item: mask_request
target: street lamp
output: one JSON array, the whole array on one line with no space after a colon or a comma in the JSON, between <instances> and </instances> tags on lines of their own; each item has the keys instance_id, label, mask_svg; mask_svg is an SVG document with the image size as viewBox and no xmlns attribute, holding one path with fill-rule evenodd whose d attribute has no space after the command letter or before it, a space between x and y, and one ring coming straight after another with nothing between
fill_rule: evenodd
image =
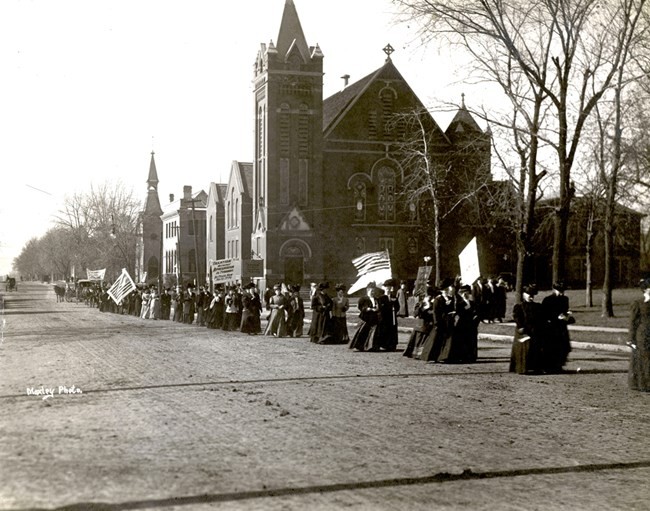
<instances>
[{"instance_id":1,"label":"street lamp","mask_svg":"<svg viewBox=\"0 0 650 511\"><path fill-rule=\"evenodd\" d=\"M432 257L430 256L424 256L424 258L425 266L429 266L429 262L431 261Z\"/></svg>"}]
</instances>

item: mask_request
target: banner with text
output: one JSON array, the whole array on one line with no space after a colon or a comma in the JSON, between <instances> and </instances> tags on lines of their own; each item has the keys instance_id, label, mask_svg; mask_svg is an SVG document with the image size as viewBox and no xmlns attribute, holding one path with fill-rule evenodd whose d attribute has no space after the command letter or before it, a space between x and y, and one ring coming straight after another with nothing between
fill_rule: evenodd
<instances>
[{"instance_id":1,"label":"banner with text","mask_svg":"<svg viewBox=\"0 0 650 511\"><path fill-rule=\"evenodd\" d=\"M229 282L234 281L235 265L235 261L232 259L222 259L220 260L214 260L210 261L210 269L211 271L213 284Z\"/></svg>"},{"instance_id":2,"label":"banner with text","mask_svg":"<svg viewBox=\"0 0 650 511\"><path fill-rule=\"evenodd\" d=\"M86 270L87 274L87 280L99 281L104 280L106 269L104 268L105 269L95 270L90 270L88 269Z\"/></svg>"}]
</instances>

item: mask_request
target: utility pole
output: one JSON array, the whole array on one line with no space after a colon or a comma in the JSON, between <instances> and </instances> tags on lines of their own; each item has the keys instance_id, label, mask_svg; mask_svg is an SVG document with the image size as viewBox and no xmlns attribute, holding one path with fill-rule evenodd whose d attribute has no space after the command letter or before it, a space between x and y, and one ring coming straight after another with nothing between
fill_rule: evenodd
<instances>
[{"instance_id":1,"label":"utility pole","mask_svg":"<svg viewBox=\"0 0 650 511\"><path fill-rule=\"evenodd\" d=\"M195 255L196 282L197 287L201 285L199 265L198 237L197 226L195 218L195 203L201 201L198 199L190 199L185 202L191 203L192 213L192 221L194 237Z\"/></svg>"}]
</instances>

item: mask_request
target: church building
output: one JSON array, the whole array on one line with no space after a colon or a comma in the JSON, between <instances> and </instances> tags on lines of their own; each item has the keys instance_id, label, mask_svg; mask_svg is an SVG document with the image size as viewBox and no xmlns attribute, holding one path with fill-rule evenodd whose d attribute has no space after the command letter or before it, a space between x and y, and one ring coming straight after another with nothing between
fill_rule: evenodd
<instances>
[{"instance_id":1,"label":"church building","mask_svg":"<svg viewBox=\"0 0 650 511\"><path fill-rule=\"evenodd\" d=\"M307 44L293 0L286 0L276 43L262 44L254 64L255 137L250 190L239 165L232 166L229 189L250 192L252 212L240 211L238 221L217 235L217 244L239 239L242 249L237 253L227 248L221 251L228 257L263 259L262 286L277 283L298 284L323 280L352 284L356 279L356 271L351 260L365 252L389 251L394 277L406 279L415 277L424 255L432 255L419 211L424 205L406 202L399 193L405 176L397 151L403 132L393 120L398 112L421 111L425 108L391 60L392 47L384 47L385 63L375 71L330 97L323 100L323 54L318 45ZM474 135L487 143L486 158L489 166L489 139L464 108L449 128L464 130L462 141ZM459 151L457 146L429 115L437 152L442 155ZM251 233L250 244L242 242L248 228ZM240 274L243 280L261 276ZM217 231L217 224L208 226L208 232ZM245 195L240 195L240 205L244 204Z\"/></svg>"}]
</instances>

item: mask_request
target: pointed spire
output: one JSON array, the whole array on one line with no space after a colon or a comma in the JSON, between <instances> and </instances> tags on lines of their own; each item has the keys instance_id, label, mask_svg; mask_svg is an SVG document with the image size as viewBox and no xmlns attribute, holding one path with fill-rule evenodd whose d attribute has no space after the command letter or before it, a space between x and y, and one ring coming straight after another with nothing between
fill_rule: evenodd
<instances>
[{"instance_id":1,"label":"pointed spire","mask_svg":"<svg viewBox=\"0 0 650 511\"><path fill-rule=\"evenodd\" d=\"M305 62L309 60L310 56L309 50L293 0L286 0L276 47L278 52L282 56L286 56L290 48L295 44L302 57Z\"/></svg>"},{"instance_id":2,"label":"pointed spire","mask_svg":"<svg viewBox=\"0 0 650 511\"><path fill-rule=\"evenodd\" d=\"M147 181L149 188L154 188L152 189L157 190L157 184L159 183L154 157L154 152L152 149L151 155L151 159L149 173Z\"/></svg>"},{"instance_id":3,"label":"pointed spire","mask_svg":"<svg viewBox=\"0 0 650 511\"><path fill-rule=\"evenodd\" d=\"M461 93L461 107L462 109L466 109L465 102L465 93Z\"/></svg>"}]
</instances>

